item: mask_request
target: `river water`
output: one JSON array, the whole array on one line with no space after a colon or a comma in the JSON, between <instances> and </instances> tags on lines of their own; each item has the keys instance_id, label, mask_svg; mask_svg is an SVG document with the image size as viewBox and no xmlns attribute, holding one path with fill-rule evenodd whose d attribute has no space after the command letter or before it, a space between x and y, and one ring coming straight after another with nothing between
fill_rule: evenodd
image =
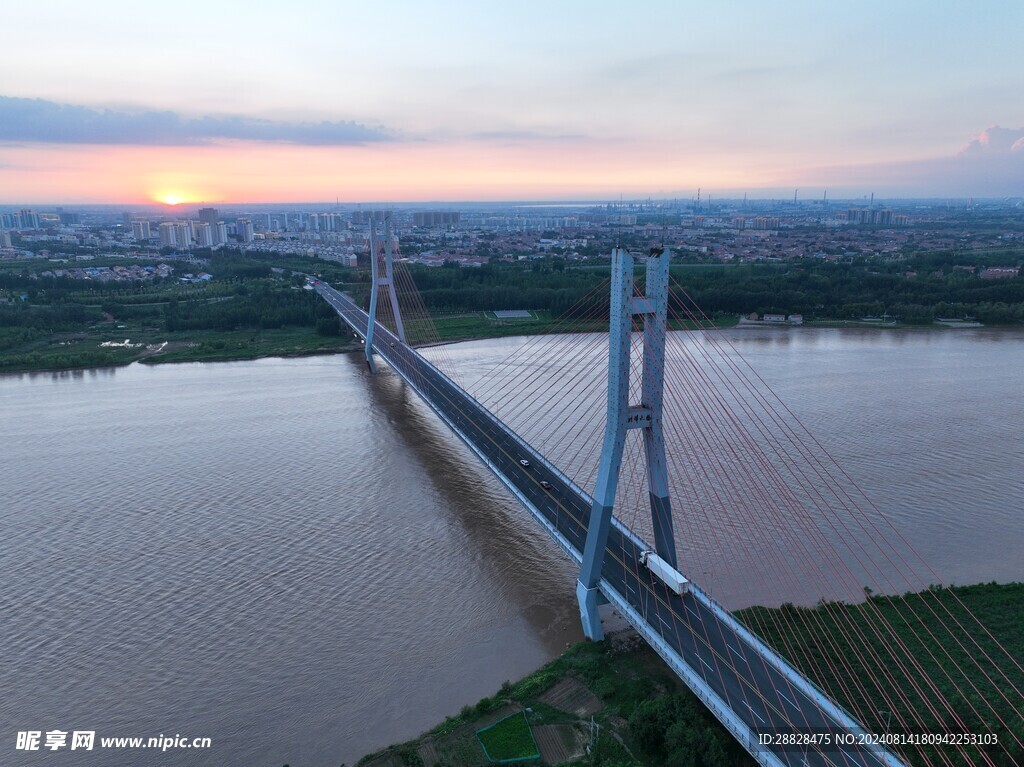
<instances>
[{"instance_id":1,"label":"river water","mask_svg":"<svg viewBox=\"0 0 1024 767\"><path fill-rule=\"evenodd\" d=\"M549 660L581 636L573 592L574 572L534 523L401 381L385 369L373 379L354 355L0 377L3 448L0 460L0 764L338 766L389 742L406 739ZM729 332L730 339L948 583L1024 579L1024 331L920 331L743 329ZM94 730L98 736L180 736L212 738L206 751L61 750L44 756L14 750L17 731ZM470 378L507 357L523 339L463 343L444 351Z\"/></svg>"}]
</instances>

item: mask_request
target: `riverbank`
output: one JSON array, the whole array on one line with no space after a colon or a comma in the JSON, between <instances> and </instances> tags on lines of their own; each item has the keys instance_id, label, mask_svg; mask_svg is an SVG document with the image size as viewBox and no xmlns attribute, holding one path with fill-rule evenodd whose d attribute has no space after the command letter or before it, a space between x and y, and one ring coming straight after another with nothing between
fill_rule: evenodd
<instances>
[{"instance_id":1,"label":"riverbank","mask_svg":"<svg viewBox=\"0 0 1024 767\"><path fill-rule=\"evenodd\" d=\"M513 684L506 682L493 696L480 700L421 736L361 758L358 767L474 767L489 764L481 745L481 731L501 721L512 725L507 741L522 740L524 750L533 742L540 756L527 763L548 765L578 763L649 767L671 764L754 766L754 762L635 632L627 629L611 634L605 643L578 643L538 671ZM806 607L753 608L737 613L750 626L759 628L794 623L771 619L795 610L808 610L838 641L814 647L819 667L829 667L861 657L862 653L851 653L838 621L865 621L874 609L915 616L930 632L938 626L936 615L952 616L969 626L967 610L992 633L983 639L973 634L990 657L1006 659L998 644L1014 659L1024 656L1024 582L935 589L891 598L875 596L860 605ZM943 664L927 669L942 688L943 669L972 666L971 658L954 636L941 644ZM1000 743L1009 742L1009 735L995 716L980 718L975 731L1000 733ZM1024 671L1008 660L999 666L1009 679L1005 690L1024 685ZM987 753L999 767L1020 763L1021 753L992 750ZM861 707L890 715L881 699ZM764 628L765 637L777 647L785 647L785 641ZM884 731L884 723L864 721L869 731ZM1003 719L1019 722L1020 713L1003 712ZM957 705L956 693L942 689L948 700ZM852 701L839 697L837 702L852 709ZM826 687L833 690L846 687L833 682ZM925 764L924 758L915 757L912 764ZM530 725L524 731L519 719Z\"/></svg>"},{"instance_id":2,"label":"riverbank","mask_svg":"<svg viewBox=\"0 0 1024 767\"><path fill-rule=\"evenodd\" d=\"M152 364L251 360L270 357L297 357L358 351L362 345L343 328L338 335L325 335L311 327L284 327L266 330L245 329L234 331L164 331L147 324L130 322L101 322L76 332L38 333L15 328L0 328L0 373L49 372L125 366L134 362ZM566 324L545 311L537 311L524 318L500 319L491 312L472 312L437 316L428 326L410 327L411 340L418 347L513 336L554 334L570 332L606 332L608 322L596 320ZM743 320L737 315L723 315L713 318L717 329L779 327L768 323ZM867 328L894 329L891 324L817 321L804 324L809 328ZM669 324L672 330L691 330L697 327L692 323L673 320ZM940 331L951 326L936 324L929 326L899 325L898 329L931 329Z\"/></svg>"},{"instance_id":3,"label":"riverbank","mask_svg":"<svg viewBox=\"0 0 1024 767\"><path fill-rule=\"evenodd\" d=\"M66 371L96 368L122 367L132 363L159 364L182 362L211 362L249 360L268 357L295 357L356 351L362 346L349 335L324 336L309 328L281 328L269 330L164 332L150 328L122 326L94 327L78 332L67 332L32 338L28 342L0 351L0 373ZM5 339L0 329L0 343Z\"/></svg>"},{"instance_id":4,"label":"riverbank","mask_svg":"<svg viewBox=\"0 0 1024 767\"><path fill-rule=\"evenodd\" d=\"M335 335L325 335L310 327L282 327L269 330L207 331L187 331L167 332L142 323L126 322L103 322L77 332L31 333L15 328L0 328L0 373L41 372L124 366L136 362L152 364L249 360L270 357L295 357L358 351L363 347L345 328ZM567 326L546 312L538 311L526 318L500 319L491 312L469 312L435 318L428 328L409 323L410 340L418 347L521 335L541 335L564 332L601 332L607 330L607 323L598 321ZM736 324L735 317L716 318L717 327L730 327ZM675 322L672 329L692 329L692 325Z\"/></svg>"}]
</instances>

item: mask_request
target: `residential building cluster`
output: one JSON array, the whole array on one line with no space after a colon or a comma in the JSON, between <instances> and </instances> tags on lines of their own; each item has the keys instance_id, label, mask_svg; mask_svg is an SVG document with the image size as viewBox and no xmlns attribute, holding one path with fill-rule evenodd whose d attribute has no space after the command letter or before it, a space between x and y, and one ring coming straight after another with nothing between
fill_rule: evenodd
<instances>
[{"instance_id":1,"label":"residential building cluster","mask_svg":"<svg viewBox=\"0 0 1024 767\"><path fill-rule=\"evenodd\" d=\"M102 267L81 267L50 269L31 275L35 278L64 278L104 282L143 281L172 276L173 268L166 264L162 263L157 265L137 265Z\"/></svg>"},{"instance_id":2,"label":"residential building cluster","mask_svg":"<svg viewBox=\"0 0 1024 767\"><path fill-rule=\"evenodd\" d=\"M479 266L493 259L522 260L555 258L582 260L605 256L616 243L636 249L666 244L684 259L707 261L770 261L809 258L837 261L862 256L896 257L912 250L974 251L1003 248L1024 240L1024 202L1017 200L951 204L931 201L795 201L705 200L670 200L607 204L524 205L466 204L460 207L415 205L383 207L270 205L223 208L208 207L114 211L108 208L37 210L25 207L0 208L0 258L104 252L146 258L159 250L166 258L189 257L198 251L228 247L258 252L325 259L352 267L367 250L371 225L383 237L383 223L390 218L396 253L414 262L434 266L454 262L464 266ZM1015 274L1018 265L1011 263L977 272L987 280ZM990 226L992 216L1000 217L1001 226Z\"/></svg>"}]
</instances>

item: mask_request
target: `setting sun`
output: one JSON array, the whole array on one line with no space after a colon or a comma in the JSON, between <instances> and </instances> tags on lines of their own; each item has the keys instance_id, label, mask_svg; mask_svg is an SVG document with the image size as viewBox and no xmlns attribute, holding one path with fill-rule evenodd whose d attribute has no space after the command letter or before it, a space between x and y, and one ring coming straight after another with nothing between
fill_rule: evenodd
<instances>
[{"instance_id":1,"label":"setting sun","mask_svg":"<svg viewBox=\"0 0 1024 767\"><path fill-rule=\"evenodd\" d=\"M197 201L197 197L181 191L177 190L175 191L159 191L151 192L149 196L154 201L170 206L176 206L184 203Z\"/></svg>"},{"instance_id":2,"label":"setting sun","mask_svg":"<svg viewBox=\"0 0 1024 767\"><path fill-rule=\"evenodd\" d=\"M169 206L175 206L216 200L218 195L210 193L208 189L203 191L193 191L201 187L201 182L184 174L179 173L175 174L161 174L158 178L152 179L146 196L151 200Z\"/></svg>"}]
</instances>

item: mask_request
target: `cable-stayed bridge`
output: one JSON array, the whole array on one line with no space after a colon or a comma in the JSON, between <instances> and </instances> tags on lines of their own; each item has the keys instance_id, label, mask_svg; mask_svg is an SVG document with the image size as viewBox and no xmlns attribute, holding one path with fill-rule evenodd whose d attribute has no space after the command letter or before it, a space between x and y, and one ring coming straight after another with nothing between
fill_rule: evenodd
<instances>
[{"instance_id":1,"label":"cable-stayed bridge","mask_svg":"<svg viewBox=\"0 0 1024 767\"><path fill-rule=\"evenodd\" d=\"M874 735L685 575L686 563L679 565L665 456L663 399L669 252L656 250L647 255L645 292L639 292L633 279L634 257L622 249L613 251L608 352L607 411L601 455L593 491L582 488L568 474L408 343L399 308L389 235L387 253L371 240L373 279L369 314L343 293L316 279L312 286L365 343L367 364L375 371L375 355L386 362L454 432L523 505L580 570L577 592L585 634L596 641L603 637L598 605L609 603L638 631L753 757L762 765L897 767L910 761L875 741ZM645 540L613 514L627 435L634 430L642 436L645 458L645 486L649 500L651 541ZM376 318L382 292L391 312L391 329ZM961 764L954 757L935 764ZM978 764L996 764L984 755ZM929 681L907 683L928 687Z\"/></svg>"}]
</instances>

